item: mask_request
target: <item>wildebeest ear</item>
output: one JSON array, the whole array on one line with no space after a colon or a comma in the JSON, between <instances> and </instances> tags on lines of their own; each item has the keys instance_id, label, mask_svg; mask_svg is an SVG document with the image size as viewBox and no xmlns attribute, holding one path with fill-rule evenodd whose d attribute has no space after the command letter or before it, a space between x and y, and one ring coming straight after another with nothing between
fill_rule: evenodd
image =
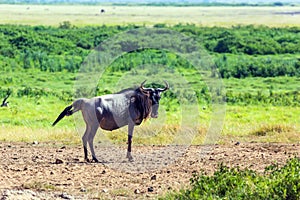
<instances>
[{"instance_id":1,"label":"wildebeest ear","mask_svg":"<svg viewBox=\"0 0 300 200\"><path fill-rule=\"evenodd\" d=\"M131 97L130 100L131 103L134 103L136 101L136 97Z\"/></svg>"},{"instance_id":2,"label":"wildebeest ear","mask_svg":"<svg viewBox=\"0 0 300 200\"><path fill-rule=\"evenodd\" d=\"M150 96L150 92L146 90L144 90L141 88L140 87L140 92L143 94L148 96L149 97Z\"/></svg>"}]
</instances>

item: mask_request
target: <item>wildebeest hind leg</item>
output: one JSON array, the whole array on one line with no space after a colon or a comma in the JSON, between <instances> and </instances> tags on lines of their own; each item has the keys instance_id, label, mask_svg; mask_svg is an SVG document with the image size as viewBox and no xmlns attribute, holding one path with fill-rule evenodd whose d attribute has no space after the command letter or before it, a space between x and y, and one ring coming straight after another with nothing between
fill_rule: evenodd
<instances>
[{"instance_id":1,"label":"wildebeest hind leg","mask_svg":"<svg viewBox=\"0 0 300 200\"><path fill-rule=\"evenodd\" d=\"M88 126L87 125L86 130L82 138L83 145L84 151L84 160L88 162L89 162L88 157L87 143L88 139L88 135L90 131Z\"/></svg>"},{"instance_id":2,"label":"wildebeest hind leg","mask_svg":"<svg viewBox=\"0 0 300 200\"><path fill-rule=\"evenodd\" d=\"M99 162L95 154L93 143L96 132L97 132L98 126L94 126L96 127L92 127L89 135L88 141L92 156L92 160L96 162Z\"/></svg>"}]
</instances>

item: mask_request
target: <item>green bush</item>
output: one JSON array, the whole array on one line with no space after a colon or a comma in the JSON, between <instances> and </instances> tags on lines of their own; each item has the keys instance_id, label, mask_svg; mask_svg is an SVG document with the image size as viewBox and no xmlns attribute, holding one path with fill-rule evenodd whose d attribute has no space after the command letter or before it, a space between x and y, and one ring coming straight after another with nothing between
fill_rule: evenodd
<instances>
[{"instance_id":1,"label":"green bush","mask_svg":"<svg viewBox=\"0 0 300 200\"><path fill-rule=\"evenodd\" d=\"M221 164L219 168L212 176L208 176L203 172L197 175L194 175L190 182L191 184L191 189L183 190L178 194L171 194L166 197L160 199L235 199L243 199L252 200L262 199L266 200L270 199L287 200L300 200L300 158L294 158L289 160L282 168L277 165L272 165L266 168L264 173L260 174L254 171L247 169L242 170L238 168L229 168Z\"/></svg>"},{"instance_id":2,"label":"green bush","mask_svg":"<svg viewBox=\"0 0 300 200\"><path fill-rule=\"evenodd\" d=\"M299 84L300 68L300 29L296 27L277 28L246 26L237 26L229 28L219 27L201 27L191 24L180 24L170 27L163 24L157 24L153 27L162 28L169 28L187 35L198 41L210 54L218 70L212 72L211 77L217 71L225 79L227 90L226 99L229 104L251 105L262 104L270 104L276 106L299 106L300 93L296 90ZM55 80L58 71L64 77L75 76L77 71L86 61L87 55L100 43L123 31L140 28L134 25L122 26L96 26L76 27L65 21L58 27L9 25L0 25L0 83L4 91L11 87L15 92L11 95L19 97L36 95L43 96L54 95L64 99L70 99L70 94L66 97L60 95L62 91L72 92L69 86L75 80ZM169 52L162 49L140 49L119 56L106 70L110 77L98 87L97 94L106 94L105 90L114 77L119 78L118 74L130 71L134 75L142 72L148 76L161 73L176 73L182 75L191 85L200 104L210 104L212 100L211 93L204 84L202 80L203 76L185 59L173 52ZM251 77L275 77L279 80L285 79L281 84L269 83L262 83L258 90L256 85L247 84L247 91L245 88L235 89L240 83L230 86L231 82L237 82L231 78L236 78L240 81L246 80L259 82ZM140 46L139 41L120 40L116 47L125 50L130 50ZM181 95L176 89L167 99L173 99ZM146 65L163 66L163 70L158 67L152 67L147 71ZM46 76L42 84L39 76ZM192 52L192 50L183 48L182 51ZM291 80L294 86L290 87L290 82L284 82ZM97 63L88 66L95 67ZM33 74L26 77L25 74ZM18 78L21 73L22 79ZM140 67L138 71L134 69Z\"/></svg>"},{"instance_id":3,"label":"green bush","mask_svg":"<svg viewBox=\"0 0 300 200\"><path fill-rule=\"evenodd\" d=\"M289 76L300 76L298 56L291 56L286 60L287 54L300 55L300 29L297 27L273 28L261 26L257 27L253 26L235 26L230 28L218 27L199 27L192 24L183 25L179 24L172 27L168 27L164 24L157 24L153 27L160 28L169 28L187 35L198 41L208 52L217 57L215 61L223 78L227 78L232 77L239 78L259 76L264 77ZM108 38L123 31L138 28L140 27L134 25L124 26L96 26L76 27L65 21L58 27L7 25L0 25L0 69L10 66L13 60L16 67L27 69L36 68L42 71L48 71L52 72L65 70L69 72L76 72L86 57L95 47ZM135 44L126 42L120 42L120 47L124 50L130 50L134 46L141 46L137 43ZM124 60L125 70L132 64L129 60ZM168 58L162 57L163 64L167 64ZM147 61L153 61L151 57L146 57ZM224 59L229 54L232 59ZM263 55L271 56L266 58Z\"/></svg>"}]
</instances>

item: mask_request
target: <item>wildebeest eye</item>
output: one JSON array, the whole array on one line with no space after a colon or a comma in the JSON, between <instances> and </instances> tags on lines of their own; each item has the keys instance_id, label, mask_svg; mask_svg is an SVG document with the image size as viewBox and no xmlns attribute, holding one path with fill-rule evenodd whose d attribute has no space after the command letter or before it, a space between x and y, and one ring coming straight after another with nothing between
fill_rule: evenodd
<instances>
[{"instance_id":1,"label":"wildebeest eye","mask_svg":"<svg viewBox=\"0 0 300 200\"><path fill-rule=\"evenodd\" d=\"M161 98L160 93L156 92L158 93L154 93L154 97L158 99L160 99Z\"/></svg>"},{"instance_id":2,"label":"wildebeest eye","mask_svg":"<svg viewBox=\"0 0 300 200\"><path fill-rule=\"evenodd\" d=\"M160 99L160 97L157 93L153 93L152 96L152 101L156 104L158 104Z\"/></svg>"}]
</instances>

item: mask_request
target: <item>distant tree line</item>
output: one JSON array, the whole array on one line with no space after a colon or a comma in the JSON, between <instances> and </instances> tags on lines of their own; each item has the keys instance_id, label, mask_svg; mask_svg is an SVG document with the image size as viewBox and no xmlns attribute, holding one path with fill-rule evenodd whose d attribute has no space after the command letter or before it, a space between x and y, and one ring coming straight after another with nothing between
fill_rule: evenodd
<instances>
[{"instance_id":1,"label":"distant tree line","mask_svg":"<svg viewBox=\"0 0 300 200\"><path fill-rule=\"evenodd\" d=\"M73 4L86 5L103 5L103 3L108 4L115 6L186 6L241 6L275 6L294 5L293 1L289 2L273 1L264 2L260 1L246 2L240 2L225 1L227 0L221 1L209 1L205 0L196 2L194 1L182 1L178 0L168 1L149 1L143 2L136 0L121 1L93 0L0 0L0 3L5 4L43 4L47 5L52 4L68 4L75 5Z\"/></svg>"}]
</instances>

